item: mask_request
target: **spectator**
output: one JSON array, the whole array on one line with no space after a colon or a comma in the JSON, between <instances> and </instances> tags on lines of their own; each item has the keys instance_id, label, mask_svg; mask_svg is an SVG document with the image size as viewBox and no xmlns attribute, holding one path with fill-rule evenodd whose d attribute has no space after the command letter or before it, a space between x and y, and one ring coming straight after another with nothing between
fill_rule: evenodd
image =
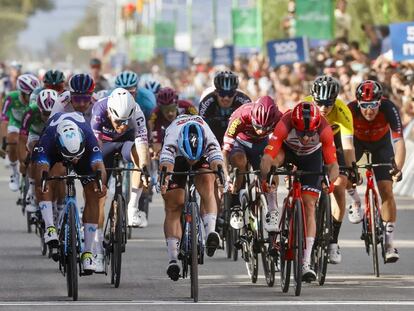
<instances>
[{"instance_id":1,"label":"spectator","mask_svg":"<svg viewBox=\"0 0 414 311\"><path fill-rule=\"evenodd\" d=\"M105 77L104 78L101 74L102 65L101 61L97 58L92 58L90 61L90 66L91 74L95 82L95 92L97 92L103 90L108 90L110 87L108 82Z\"/></svg>"}]
</instances>

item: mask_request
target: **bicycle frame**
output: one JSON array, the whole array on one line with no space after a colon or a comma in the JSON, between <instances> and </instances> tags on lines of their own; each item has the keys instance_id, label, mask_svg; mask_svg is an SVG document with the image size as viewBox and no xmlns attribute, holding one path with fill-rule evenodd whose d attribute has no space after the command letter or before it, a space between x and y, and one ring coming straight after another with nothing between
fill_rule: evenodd
<instances>
[{"instance_id":1,"label":"bicycle frame","mask_svg":"<svg viewBox=\"0 0 414 311\"><path fill-rule=\"evenodd\" d=\"M379 215L381 215L381 208L379 204L377 191L375 187L374 178L372 167L367 167L366 172L367 185L365 193L365 207L364 214L366 215L368 222L368 226L370 226L366 229L369 231L371 230L372 222L370 210L370 206L369 197L370 191L372 191L374 202L378 210ZM371 207L374 208L376 207Z\"/></svg>"}]
</instances>

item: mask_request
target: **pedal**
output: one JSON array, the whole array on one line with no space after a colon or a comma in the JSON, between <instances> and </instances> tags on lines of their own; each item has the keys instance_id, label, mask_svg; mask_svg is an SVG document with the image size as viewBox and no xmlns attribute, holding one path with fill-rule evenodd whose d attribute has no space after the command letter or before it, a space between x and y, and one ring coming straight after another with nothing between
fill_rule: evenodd
<instances>
[{"instance_id":1,"label":"pedal","mask_svg":"<svg viewBox=\"0 0 414 311\"><path fill-rule=\"evenodd\" d=\"M242 242L239 240L234 243L234 247L238 250L240 250L242 247Z\"/></svg>"},{"instance_id":2,"label":"pedal","mask_svg":"<svg viewBox=\"0 0 414 311\"><path fill-rule=\"evenodd\" d=\"M59 252L58 241L54 240L56 241L53 241L49 242L48 246L49 250L49 255L47 256L53 260L53 261L58 262L59 260L60 255ZM54 243L55 242L57 243Z\"/></svg>"}]
</instances>

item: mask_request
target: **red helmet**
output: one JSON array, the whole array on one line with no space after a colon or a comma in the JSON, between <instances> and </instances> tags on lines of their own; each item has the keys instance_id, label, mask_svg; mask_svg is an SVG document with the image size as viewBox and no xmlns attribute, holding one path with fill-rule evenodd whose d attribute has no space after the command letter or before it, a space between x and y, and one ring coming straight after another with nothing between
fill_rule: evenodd
<instances>
[{"instance_id":1,"label":"red helmet","mask_svg":"<svg viewBox=\"0 0 414 311\"><path fill-rule=\"evenodd\" d=\"M356 90L356 98L358 101L369 102L379 101L381 98L383 94L383 90L381 85L379 82L371 80L366 80L359 84Z\"/></svg>"},{"instance_id":2,"label":"red helmet","mask_svg":"<svg viewBox=\"0 0 414 311\"><path fill-rule=\"evenodd\" d=\"M312 103L308 102L300 102L293 108L292 113L291 121L294 128L299 131L304 132L311 132L316 130L319 126L321 122L321 117L320 112L317 106Z\"/></svg>"},{"instance_id":3,"label":"red helmet","mask_svg":"<svg viewBox=\"0 0 414 311\"><path fill-rule=\"evenodd\" d=\"M261 128L268 130L272 129L278 120L279 111L277 106L273 99L269 96L262 96L253 104L252 113L251 111L252 119L252 123L254 127Z\"/></svg>"},{"instance_id":4,"label":"red helmet","mask_svg":"<svg viewBox=\"0 0 414 311\"><path fill-rule=\"evenodd\" d=\"M157 98L157 105L162 106L170 105L173 104L177 104L178 99L178 95L174 89L169 87L164 87L159 90L156 96Z\"/></svg>"}]
</instances>

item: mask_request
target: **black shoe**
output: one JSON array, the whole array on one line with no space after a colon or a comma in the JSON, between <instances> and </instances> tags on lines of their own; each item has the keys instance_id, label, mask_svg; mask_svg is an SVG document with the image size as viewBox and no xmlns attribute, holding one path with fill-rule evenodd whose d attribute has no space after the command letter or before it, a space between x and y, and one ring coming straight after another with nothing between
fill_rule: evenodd
<instances>
[{"instance_id":1,"label":"black shoe","mask_svg":"<svg viewBox=\"0 0 414 311\"><path fill-rule=\"evenodd\" d=\"M170 278L171 280L176 281L179 279L180 275L180 268L178 264L177 265L177 261L173 260L171 261L170 261L168 266L167 269L167 274Z\"/></svg>"},{"instance_id":2,"label":"black shoe","mask_svg":"<svg viewBox=\"0 0 414 311\"><path fill-rule=\"evenodd\" d=\"M207 256L212 257L214 254L220 243L220 238L218 233L213 231L208 235L206 243Z\"/></svg>"}]
</instances>

